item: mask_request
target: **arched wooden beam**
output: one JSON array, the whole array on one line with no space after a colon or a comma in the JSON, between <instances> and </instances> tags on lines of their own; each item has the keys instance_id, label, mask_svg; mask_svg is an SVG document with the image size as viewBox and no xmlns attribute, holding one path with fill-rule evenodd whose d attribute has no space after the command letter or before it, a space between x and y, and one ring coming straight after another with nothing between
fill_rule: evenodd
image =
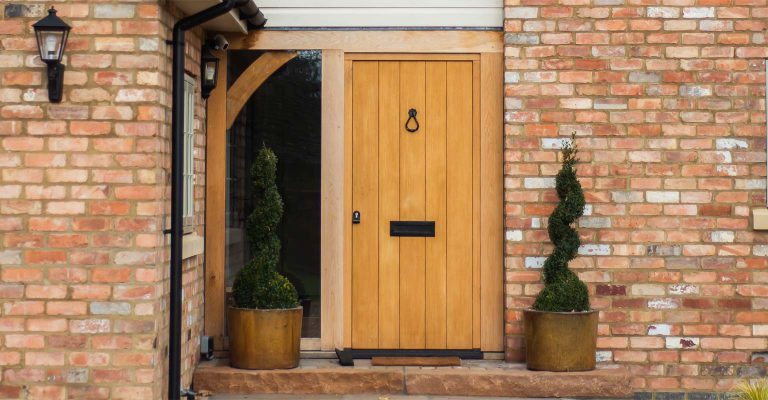
<instances>
[{"instance_id":1,"label":"arched wooden beam","mask_svg":"<svg viewBox=\"0 0 768 400\"><path fill-rule=\"evenodd\" d=\"M227 95L227 130L231 127L240 111L251 96L272 74L289 61L298 55L296 52L277 51L268 51L263 54L246 69L229 89Z\"/></svg>"}]
</instances>

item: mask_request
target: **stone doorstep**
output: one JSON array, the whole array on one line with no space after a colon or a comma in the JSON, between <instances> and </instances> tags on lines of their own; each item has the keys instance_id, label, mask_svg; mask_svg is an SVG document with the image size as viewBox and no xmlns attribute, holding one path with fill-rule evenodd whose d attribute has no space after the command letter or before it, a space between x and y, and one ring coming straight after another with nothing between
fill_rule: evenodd
<instances>
[{"instance_id":1,"label":"stone doorstep","mask_svg":"<svg viewBox=\"0 0 768 400\"><path fill-rule=\"evenodd\" d=\"M220 394L394 394L541 398L552 397L631 398L633 394L630 383L630 374L626 368L612 365L602 366L594 371L569 373L561 373L529 371L521 364L507 364L495 361L464 361L461 367L436 368L432 367L371 367L363 361L362 366L342 367L332 360L302 360L300 367L292 370L276 370L258 371L234 369L228 366L225 359L200 364L194 373L194 389Z\"/></svg>"}]
</instances>

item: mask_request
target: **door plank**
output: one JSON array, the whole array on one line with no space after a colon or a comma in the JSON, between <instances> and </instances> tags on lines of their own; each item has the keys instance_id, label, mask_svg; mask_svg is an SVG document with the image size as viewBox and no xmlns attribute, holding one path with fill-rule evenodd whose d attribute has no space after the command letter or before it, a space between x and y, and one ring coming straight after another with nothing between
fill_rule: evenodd
<instances>
[{"instance_id":1,"label":"door plank","mask_svg":"<svg viewBox=\"0 0 768 400\"><path fill-rule=\"evenodd\" d=\"M343 188L344 196L344 220L342 224L344 228L343 287L343 347L348 348L352 346L352 225L349 219L352 214L352 130L353 122L352 115L354 110L353 105L353 84L352 61L345 60L344 67L344 100L345 104L344 123L344 184Z\"/></svg>"},{"instance_id":2,"label":"door plank","mask_svg":"<svg viewBox=\"0 0 768 400\"><path fill-rule=\"evenodd\" d=\"M481 299L480 270L481 255L480 204L481 199L480 194L480 168L481 164L480 155L480 119L479 115L480 107L480 85L476 83L480 81L480 61L475 59L472 63L472 165L472 191L473 195L472 210L472 233L473 237L472 256L472 280L473 284L472 295L473 335L472 348L480 348L481 344L481 307L480 303Z\"/></svg>"},{"instance_id":3,"label":"door plank","mask_svg":"<svg viewBox=\"0 0 768 400\"><path fill-rule=\"evenodd\" d=\"M413 134L404 128L408 118L408 110L413 107L420 113L416 116L423 122L425 105L425 62L408 61L400 64L400 182L400 219L405 220L420 221L425 219L425 136L423 128ZM401 237L400 242L400 290L401 294L400 311L400 348L424 348L425 344L425 237Z\"/></svg>"},{"instance_id":4,"label":"door plank","mask_svg":"<svg viewBox=\"0 0 768 400\"><path fill-rule=\"evenodd\" d=\"M503 55L484 53L481 57L481 168L481 227L482 231L481 256L481 351L503 351L503 345L503 212L503 70L504 64Z\"/></svg>"},{"instance_id":5,"label":"door plank","mask_svg":"<svg viewBox=\"0 0 768 400\"><path fill-rule=\"evenodd\" d=\"M400 135L399 86L400 75L399 62L380 62L378 82L379 88L379 153L378 157L379 169L379 215L378 224L379 246L379 344L379 348L399 349L399 312L400 302L399 239L389 235L389 221L399 220L399 139Z\"/></svg>"},{"instance_id":6,"label":"door plank","mask_svg":"<svg viewBox=\"0 0 768 400\"><path fill-rule=\"evenodd\" d=\"M426 347L432 349L446 349L446 343L446 83L446 62L426 62L426 104L424 120L424 132L426 136L426 220L435 220L435 238L426 238Z\"/></svg>"},{"instance_id":7,"label":"door plank","mask_svg":"<svg viewBox=\"0 0 768 400\"><path fill-rule=\"evenodd\" d=\"M353 188L352 199L353 209L361 212L361 223L352 226L352 345L356 348L375 348L378 344L378 233L377 229L378 213L378 167L377 163L378 149L378 84L378 62L354 62L353 67L353 165L352 182Z\"/></svg>"},{"instance_id":8,"label":"door plank","mask_svg":"<svg viewBox=\"0 0 768 400\"><path fill-rule=\"evenodd\" d=\"M448 217L447 236L447 291L450 295L447 299L447 347L457 349L472 348L473 312L473 256L472 252L473 236L473 184L472 180L473 146L473 108L472 62L450 62L447 66L447 180L447 213Z\"/></svg>"}]
</instances>

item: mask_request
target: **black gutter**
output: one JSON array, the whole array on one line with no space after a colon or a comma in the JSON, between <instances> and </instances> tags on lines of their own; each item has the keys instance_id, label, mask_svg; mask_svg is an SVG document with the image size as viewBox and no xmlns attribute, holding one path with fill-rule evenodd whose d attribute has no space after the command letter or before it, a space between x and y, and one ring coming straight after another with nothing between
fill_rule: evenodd
<instances>
[{"instance_id":1,"label":"black gutter","mask_svg":"<svg viewBox=\"0 0 768 400\"><path fill-rule=\"evenodd\" d=\"M172 50L173 57L172 72L172 145L171 188L171 209L170 308L169 359L168 400L178 400L182 397L181 376L182 296L182 256L183 210L182 204L183 188L183 148L184 91L185 35L186 31L245 4L251 0L223 0L222 2L202 11L179 20L173 27Z\"/></svg>"}]
</instances>

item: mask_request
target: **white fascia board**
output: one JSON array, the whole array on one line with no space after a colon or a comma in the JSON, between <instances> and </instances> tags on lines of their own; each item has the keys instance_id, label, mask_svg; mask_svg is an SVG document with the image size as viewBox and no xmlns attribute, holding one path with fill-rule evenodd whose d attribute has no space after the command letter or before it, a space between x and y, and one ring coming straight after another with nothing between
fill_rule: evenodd
<instances>
[{"instance_id":1,"label":"white fascia board","mask_svg":"<svg viewBox=\"0 0 768 400\"><path fill-rule=\"evenodd\" d=\"M268 21L266 27L309 27L313 28L334 27L467 27L499 28L503 26L503 8L395 8L391 7L380 8L277 8L261 7Z\"/></svg>"},{"instance_id":2,"label":"white fascia board","mask_svg":"<svg viewBox=\"0 0 768 400\"><path fill-rule=\"evenodd\" d=\"M503 0L259 0L256 4L261 8L503 8Z\"/></svg>"}]
</instances>

